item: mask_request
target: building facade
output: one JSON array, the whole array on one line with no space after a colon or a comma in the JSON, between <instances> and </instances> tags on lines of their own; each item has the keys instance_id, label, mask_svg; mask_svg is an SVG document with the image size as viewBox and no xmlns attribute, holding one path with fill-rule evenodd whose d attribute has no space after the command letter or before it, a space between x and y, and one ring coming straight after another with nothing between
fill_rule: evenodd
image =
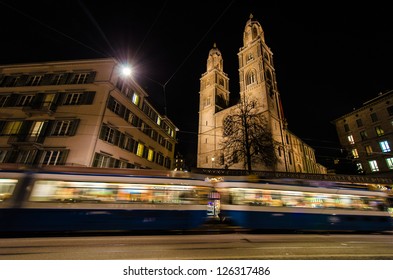
<instances>
[{"instance_id":1,"label":"building facade","mask_svg":"<svg viewBox=\"0 0 393 280\"><path fill-rule=\"evenodd\" d=\"M4 65L0 66L0 163L13 163L32 166L63 165L98 167L172 169L173 167L177 128L166 116L162 116L148 101L148 95L131 77L122 75L122 64L111 58L103 59L64 61L24 64Z\"/></svg>"},{"instance_id":2,"label":"building facade","mask_svg":"<svg viewBox=\"0 0 393 280\"><path fill-rule=\"evenodd\" d=\"M373 175L371 174L393 176L393 157L392 153L393 137L393 89L384 93L380 93L377 97L366 102L359 108L336 119L332 122L335 126L341 146L349 152L357 166L358 173Z\"/></svg>"},{"instance_id":3,"label":"building facade","mask_svg":"<svg viewBox=\"0 0 393 280\"><path fill-rule=\"evenodd\" d=\"M284 116L283 109L277 85L272 52L265 42L264 32L259 22L251 15L246 24L243 35L243 44L238 53L239 69L240 99L257 100L258 110L266 117L268 128L276 144L275 149L279 162L273 166L267 166L263 164L254 164L252 168L258 170L309 173L326 173L327 169L316 162L315 153L316 151L287 129L287 122ZM201 75L200 82L199 125L198 138L198 147L197 168L217 168L244 169L244 162L240 162L234 165L226 166L221 145L226 118L230 116L234 106L230 106L229 78L223 67L223 58L215 43L208 56L206 72Z\"/></svg>"}]
</instances>

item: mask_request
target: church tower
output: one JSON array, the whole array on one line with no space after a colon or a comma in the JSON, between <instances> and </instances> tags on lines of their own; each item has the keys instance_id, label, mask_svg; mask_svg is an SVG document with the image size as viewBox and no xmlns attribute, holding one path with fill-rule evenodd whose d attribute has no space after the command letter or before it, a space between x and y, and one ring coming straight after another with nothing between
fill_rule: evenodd
<instances>
[{"instance_id":1,"label":"church tower","mask_svg":"<svg viewBox=\"0 0 393 280\"><path fill-rule=\"evenodd\" d=\"M198 151L197 166L199 167L214 168L217 160L215 151L218 149L218 139L216 114L229 106L229 79L227 75L223 70L223 59L221 53L215 43L213 47L209 52L207 63L207 69L200 79L200 94L199 117L198 146Z\"/></svg>"},{"instance_id":2,"label":"church tower","mask_svg":"<svg viewBox=\"0 0 393 280\"><path fill-rule=\"evenodd\" d=\"M252 170L310 173L327 173L326 168L316 162L314 149L309 146L298 137L288 130L279 92L277 88L276 75L273 60L273 54L265 41L264 32L259 22L250 15L243 32L243 45L238 51L239 71L239 103L252 101L256 101L256 108L265 118L267 122L267 131L272 134L274 148L278 161L273 165L267 166L261 162L252 164ZM227 166L222 144L225 139L224 128L230 124L232 115L237 105L230 107L229 78L223 70L223 58L215 43L208 56L206 72L200 77L200 93L197 168L238 169L244 169L244 162L231 162L231 166Z\"/></svg>"},{"instance_id":3,"label":"church tower","mask_svg":"<svg viewBox=\"0 0 393 280\"><path fill-rule=\"evenodd\" d=\"M268 121L269 128L272 133L274 141L278 144L279 153L284 153L281 160L278 164L285 164L286 160L285 152L287 149L285 146L284 136L287 124L284 116L279 93L277 88L276 77L273 61L273 54L270 49L266 44L263 30L259 22L253 19L253 15L251 14L246 24L243 35L243 45L238 52L239 67L240 101L256 99L259 109L265 116ZM282 169L279 166L275 169Z\"/></svg>"}]
</instances>

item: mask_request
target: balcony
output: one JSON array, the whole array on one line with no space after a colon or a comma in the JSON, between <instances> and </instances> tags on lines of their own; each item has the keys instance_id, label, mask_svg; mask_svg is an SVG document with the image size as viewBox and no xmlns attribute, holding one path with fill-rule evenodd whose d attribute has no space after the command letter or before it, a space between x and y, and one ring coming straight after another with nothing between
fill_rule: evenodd
<instances>
[{"instance_id":1,"label":"balcony","mask_svg":"<svg viewBox=\"0 0 393 280\"><path fill-rule=\"evenodd\" d=\"M43 146L43 143L45 139L45 136L43 135L19 134L21 135L14 135L9 137L8 142L9 145L18 146L33 146L38 148Z\"/></svg>"},{"instance_id":2,"label":"balcony","mask_svg":"<svg viewBox=\"0 0 393 280\"><path fill-rule=\"evenodd\" d=\"M47 114L51 116L56 110L57 109L57 105L55 102L51 101L52 102L30 103L29 105L25 106L22 107L22 111L26 113L26 115L30 116L36 114Z\"/></svg>"}]
</instances>

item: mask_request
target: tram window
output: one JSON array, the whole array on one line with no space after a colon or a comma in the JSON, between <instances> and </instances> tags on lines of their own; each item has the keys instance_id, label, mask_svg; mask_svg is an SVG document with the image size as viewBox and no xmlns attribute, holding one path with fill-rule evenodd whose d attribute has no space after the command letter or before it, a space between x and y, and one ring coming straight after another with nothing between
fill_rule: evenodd
<instances>
[{"instance_id":1,"label":"tram window","mask_svg":"<svg viewBox=\"0 0 393 280\"><path fill-rule=\"evenodd\" d=\"M13 179L0 179L0 202L2 202L8 199L12 196L13 192L18 181L19 180Z\"/></svg>"}]
</instances>

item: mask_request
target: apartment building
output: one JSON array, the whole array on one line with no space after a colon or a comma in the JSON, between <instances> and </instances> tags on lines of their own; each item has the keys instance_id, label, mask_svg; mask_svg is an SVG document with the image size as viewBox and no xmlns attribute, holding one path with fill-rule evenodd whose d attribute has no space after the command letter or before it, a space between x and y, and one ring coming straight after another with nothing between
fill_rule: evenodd
<instances>
[{"instance_id":1,"label":"apartment building","mask_svg":"<svg viewBox=\"0 0 393 280\"><path fill-rule=\"evenodd\" d=\"M148 100L148 93L130 76L122 75L122 64L113 58L48 62L24 64L0 65L0 163L13 163L32 166L57 165L150 169L173 169L177 127L165 115L161 115Z\"/></svg>"},{"instance_id":2,"label":"apartment building","mask_svg":"<svg viewBox=\"0 0 393 280\"><path fill-rule=\"evenodd\" d=\"M392 151L393 139L393 89L384 93L381 93L376 97L364 103L361 107L350 112L332 121L335 126L341 146L350 152L353 159L357 166L359 173L366 174L384 175L393 176L393 155Z\"/></svg>"}]
</instances>

